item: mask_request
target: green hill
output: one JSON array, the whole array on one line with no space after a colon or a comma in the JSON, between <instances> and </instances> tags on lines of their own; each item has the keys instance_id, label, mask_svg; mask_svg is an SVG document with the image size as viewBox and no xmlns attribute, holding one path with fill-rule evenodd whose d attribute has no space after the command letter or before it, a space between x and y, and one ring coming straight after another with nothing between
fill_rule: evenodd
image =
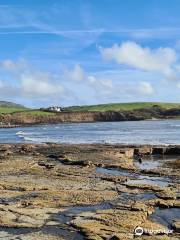
<instances>
[{"instance_id":1,"label":"green hill","mask_svg":"<svg viewBox=\"0 0 180 240\"><path fill-rule=\"evenodd\" d=\"M20 112L18 113L23 113L24 116L32 115L39 116L43 116L52 115L55 113L52 113L44 111L33 109L28 108L22 105L11 102L4 101L0 101L0 114L11 114L16 113Z\"/></svg>"},{"instance_id":2,"label":"green hill","mask_svg":"<svg viewBox=\"0 0 180 240\"><path fill-rule=\"evenodd\" d=\"M22 108L26 108L22 105L18 104L12 102L4 101L0 101L0 107L9 107Z\"/></svg>"},{"instance_id":3,"label":"green hill","mask_svg":"<svg viewBox=\"0 0 180 240\"><path fill-rule=\"evenodd\" d=\"M156 119L180 119L180 103L161 103L153 102L149 103L145 102L139 102L135 103L121 103L105 104L89 106L76 106L62 109L63 111L59 113L53 112L49 112L48 109L32 109L26 108L22 106L0 106L0 119L1 127L8 126L23 126L37 124L49 124L67 122L94 122L127 121L134 121Z\"/></svg>"},{"instance_id":4,"label":"green hill","mask_svg":"<svg viewBox=\"0 0 180 240\"><path fill-rule=\"evenodd\" d=\"M160 107L166 109L176 108L180 108L180 103L169 103L151 102L133 102L131 103L116 103L106 104L94 105L78 106L74 106L65 108L66 111L98 111L102 112L109 111L118 111L122 110L126 111L127 110L131 110L147 108L156 107Z\"/></svg>"},{"instance_id":5,"label":"green hill","mask_svg":"<svg viewBox=\"0 0 180 240\"><path fill-rule=\"evenodd\" d=\"M116 111L128 111L140 109L145 109L155 107L159 107L163 109L165 109L180 108L180 103L169 103L149 102L134 102L130 103L115 103L107 104L93 105L75 106L63 108L65 112L88 112L93 111L97 112ZM33 109L27 108L22 105L9 102L1 101L0 102L0 114L9 114L18 112L22 112L26 115L36 115L41 116L46 115L54 115L54 113L36 109Z\"/></svg>"},{"instance_id":6,"label":"green hill","mask_svg":"<svg viewBox=\"0 0 180 240\"><path fill-rule=\"evenodd\" d=\"M28 108L26 108L22 105L11 102L4 101L0 101L0 113L11 113L15 112L22 111L26 110Z\"/></svg>"}]
</instances>

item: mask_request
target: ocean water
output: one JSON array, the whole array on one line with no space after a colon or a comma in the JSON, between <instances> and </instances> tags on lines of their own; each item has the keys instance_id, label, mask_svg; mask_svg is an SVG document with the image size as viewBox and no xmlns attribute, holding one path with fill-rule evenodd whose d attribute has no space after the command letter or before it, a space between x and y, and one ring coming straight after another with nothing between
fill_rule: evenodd
<instances>
[{"instance_id":1,"label":"ocean water","mask_svg":"<svg viewBox=\"0 0 180 240\"><path fill-rule=\"evenodd\" d=\"M28 127L14 128L4 129L0 129L0 143L42 143L46 142L65 143L107 143L116 144L114 143L127 144L180 144L180 120L165 120L159 121L143 121L121 122L109 122L87 123L66 123L54 125L45 125Z\"/></svg>"}]
</instances>

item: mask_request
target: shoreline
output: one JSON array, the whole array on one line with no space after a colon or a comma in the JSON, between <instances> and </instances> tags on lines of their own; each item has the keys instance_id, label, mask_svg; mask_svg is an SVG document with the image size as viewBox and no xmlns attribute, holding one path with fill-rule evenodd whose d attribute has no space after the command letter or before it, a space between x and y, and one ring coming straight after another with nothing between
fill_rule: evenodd
<instances>
[{"instance_id":1,"label":"shoreline","mask_svg":"<svg viewBox=\"0 0 180 240\"><path fill-rule=\"evenodd\" d=\"M0 129L13 128L17 128L22 126L19 125L0 125Z\"/></svg>"},{"instance_id":2,"label":"shoreline","mask_svg":"<svg viewBox=\"0 0 180 240\"><path fill-rule=\"evenodd\" d=\"M17 128L34 127L45 126L50 125L54 125L69 124L85 124L102 123L109 123L126 122L144 122L154 121L152 122L161 121L179 121L180 119L180 118L173 118L161 119L155 118L157 119L149 119L133 120L129 120L111 121L81 121L83 122L77 121L79 122L73 121L60 122L50 123L29 123L21 124L15 125L17 124L8 125L10 124L4 125L0 125L0 129Z\"/></svg>"},{"instance_id":3,"label":"shoreline","mask_svg":"<svg viewBox=\"0 0 180 240\"><path fill-rule=\"evenodd\" d=\"M6 145L13 146L25 146L23 145L32 146L49 146L51 145L59 147L65 147L65 146L69 147L73 146L89 147L87 146L94 147L105 147L120 148L124 149L125 148L148 148L157 149L155 148L164 149L180 149L180 144L135 144L111 143L69 143L61 142L63 143L57 142L31 142L25 141L23 142L0 142L0 146Z\"/></svg>"},{"instance_id":4,"label":"shoreline","mask_svg":"<svg viewBox=\"0 0 180 240\"><path fill-rule=\"evenodd\" d=\"M133 155L137 155L139 153L137 152L142 152L143 155L180 155L180 144L172 144L168 145L162 144L122 144L115 143L117 144L96 143L56 143L52 142L36 143L31 143L24 142L20 143L0 143L0 147L4 146L11 147L23 148L24 146L26 148L30 147L30 149L34 147L42 147L40 146L47 148L51 147L56 148L62 148L60 149L67 148L75 148L86 149L91 148L98 149L98 148L102 150L103 148L112 149L120 149L124 150L129 149L133 150Z\"/></svg>"}]
</instances>

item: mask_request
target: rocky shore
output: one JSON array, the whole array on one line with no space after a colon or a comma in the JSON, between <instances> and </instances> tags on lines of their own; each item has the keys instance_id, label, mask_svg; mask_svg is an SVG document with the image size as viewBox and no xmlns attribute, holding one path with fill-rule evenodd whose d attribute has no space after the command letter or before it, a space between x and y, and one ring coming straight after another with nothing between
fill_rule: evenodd
<instances>
[{"instance_id":1,"label":"rocky shore","mask_svg":"<svg viewBox=\"0 0 180 240\"><path fill-rule=\"evenodd\" d=\"M158 239L165 240L176 240L180 238L180 186L179 182L180 176L180 146L133 146L125 147L117 145L68 145L48 144L36 145L14 144L10 145L2 144L0 149L0 239L7 240L32 240L79 239L104 240L123 239L143 239L154 240Z\"/></svg>"}]
</instances>

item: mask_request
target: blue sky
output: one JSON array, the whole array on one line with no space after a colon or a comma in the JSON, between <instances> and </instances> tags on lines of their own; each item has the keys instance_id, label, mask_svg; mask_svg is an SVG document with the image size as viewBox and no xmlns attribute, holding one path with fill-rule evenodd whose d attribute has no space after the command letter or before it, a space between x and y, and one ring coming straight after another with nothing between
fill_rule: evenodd
<instances>
[{"instance_id":1,"label":"blue sky","mask_svg":"<svg viewBox=\"0 0 180 240\"><path fill-rule=\"evenodd\" d=\"M70 105L93 104L113 102L148 101L159 101L180 102L180 19L180 0L153 0L149 1L139 0L43 0L0 0L0 100L14 101L32 107L55 105L65 106Z\"/></svg>"}]
</instances>

